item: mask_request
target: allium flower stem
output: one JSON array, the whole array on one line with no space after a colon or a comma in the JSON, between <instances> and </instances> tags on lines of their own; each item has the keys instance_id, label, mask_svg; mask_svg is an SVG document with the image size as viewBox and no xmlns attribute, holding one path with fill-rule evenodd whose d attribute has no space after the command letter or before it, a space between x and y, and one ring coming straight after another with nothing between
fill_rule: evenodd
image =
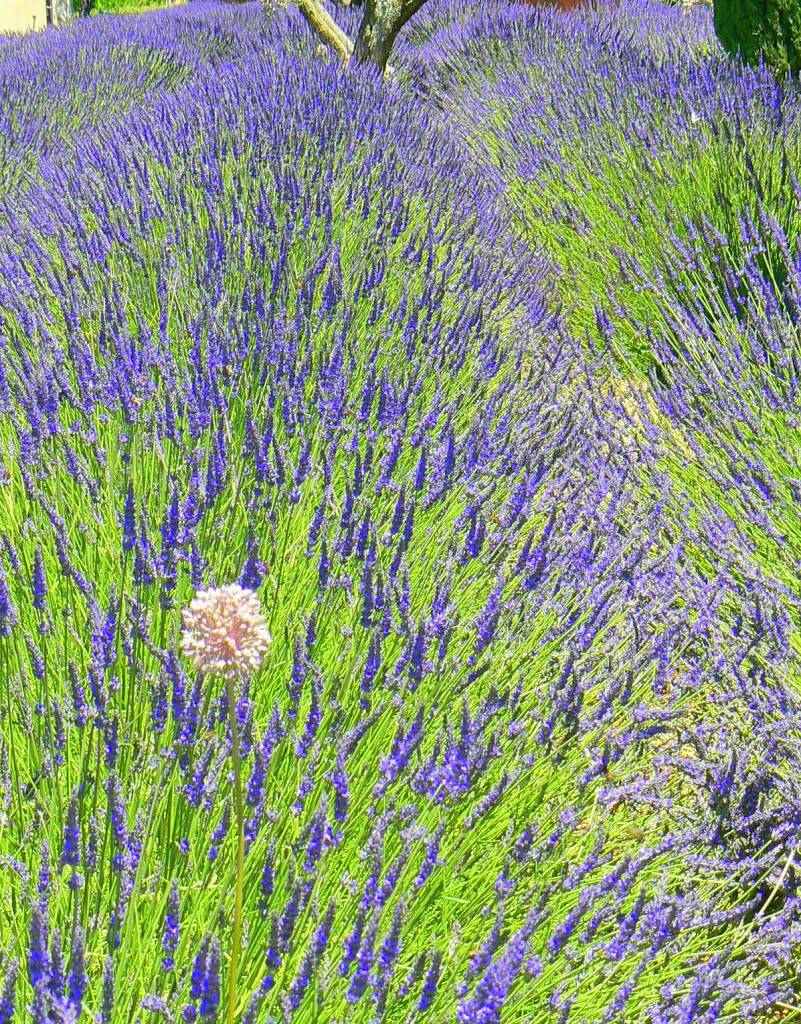
<instances>
[{"instance_id":1,"label":"allium flower stem","mask_svg":"<svg viewBox=\"0 0 801 1024\"><path fill-rule=\"evenodd\" d=\"M232 948L231 953L228 1008L228 1024L234 1024L236 1004L236 984L238 963L241 947L245 848L244 843L244 814L238 729L234 678L229 675L227 682L227 689L232 746L232 762L234 774L234 797L237 833L236 885Z\"/></svg>"},{"instance_id":2,"label":"allium flower stem","mask_svg":"<svg viewBox=\"0 0 801 1024\"><path fill-rule=\"evenodd\" d=\"M233 1024L235 1015L237 970L241 946L244 871L244 815L235 680L255 671L261 664L271 639L256 593L237 584L199 591L183 614L184 634L181 643L181 651L192 663L195 670L215 676L221 673L226 680L231 741L231 755L234 777L234 799L237 829L236 889L228 1006L228 1024Z\"/></svg>"}]
</instances>

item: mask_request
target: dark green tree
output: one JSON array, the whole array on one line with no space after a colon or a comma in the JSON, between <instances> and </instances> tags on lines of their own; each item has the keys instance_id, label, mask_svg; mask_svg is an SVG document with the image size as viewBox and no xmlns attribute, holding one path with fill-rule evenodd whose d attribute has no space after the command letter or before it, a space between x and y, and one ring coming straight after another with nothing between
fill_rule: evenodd
<instances>
[{"instance_id":1,"label":"dark green tree","mask_svg":"<svg viewBox=\"0 0 801 1024\"><path fill-rule=\"evenodd\" d=\"M761 52L765 61L782 77L789 71L796 78L801 68L801 0L714 0L714 23L717 36L725 50L732 55L740 54L744 62L752 65L758 63Z\"/></svg>"},{"instance_id":2,"label":"dark green tree","mask_svg":"<svg viewBox=\"0 0 801 1024\"><path fill-rule=\"evenodd\" d=\"M359 29L353 42L336 22L324 5L324 0L297 0L297 6L307 22L324 44L336 52L342 59L358 64L371 65L386 73L390 52L402 27L425 5L426 0L350 0L334 0L341 6L360 7L363 12Z\"/></svg>"}]
</instances>

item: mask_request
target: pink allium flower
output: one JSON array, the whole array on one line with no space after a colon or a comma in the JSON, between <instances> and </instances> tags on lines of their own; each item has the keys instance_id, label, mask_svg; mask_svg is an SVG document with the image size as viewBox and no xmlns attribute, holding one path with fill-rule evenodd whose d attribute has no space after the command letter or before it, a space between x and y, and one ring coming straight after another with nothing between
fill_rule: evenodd
<instances>
[{"instance_id":1,"label":"pink allium flower","mask_svg":"<svg viewBox=\"0 0 801 1024\"><path fill-rule=\"evenodd\" d=\"M243 676L256 671L262 663L271 639L257 594L236 584L199 591L182 614L184 630L180 645L182 653L191 661L193 668L206 674L216 674L226 677Z\"/></svg>"}]
</instances>

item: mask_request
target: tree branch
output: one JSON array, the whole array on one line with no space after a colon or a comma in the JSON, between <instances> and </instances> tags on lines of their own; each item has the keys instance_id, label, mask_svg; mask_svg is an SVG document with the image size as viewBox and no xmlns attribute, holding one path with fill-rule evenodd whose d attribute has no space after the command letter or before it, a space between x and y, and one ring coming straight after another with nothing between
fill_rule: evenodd
<instances>
[{"instance_id":1,"label":"tree branch","mask_svg":"<svg viewBox=\"0 0 801 1024\"><path fill-rule=\"evenodd\" d=\"M348 63L353 51L353 44L349 38L337 24L319 0L297 0L298 9L312 30L321 40L323 44L333 49L345 63Z\"/></svg>"},{"instance_id":2,"label":"tree branch","mask_svg":"<svg viewBox=\"0 0 801 1024\"><path fill-rule=\"evenodd\" d=\"M403 27L425 4L427 0L404 0L400 18L399 27Z\"/></svg>"},{"instance_id":3,"label":"tree branch","mask_svg":"<svg viewBox=\"0 0 801 1024\"><path fill-rule=\"evenodd\" d=\"M356 39L352 41L325 8L323 0L296 0L297 6L308 25L325 46L335 51L346 65L351 62L361 65L373 64L387 76L391 76L394 72L389 64L389 56L398 33L413 16L423 7L427 0L365 0L362 20ZM348 4L350 0L340 0L341 3Z\"/></svg>"}]
</instances>

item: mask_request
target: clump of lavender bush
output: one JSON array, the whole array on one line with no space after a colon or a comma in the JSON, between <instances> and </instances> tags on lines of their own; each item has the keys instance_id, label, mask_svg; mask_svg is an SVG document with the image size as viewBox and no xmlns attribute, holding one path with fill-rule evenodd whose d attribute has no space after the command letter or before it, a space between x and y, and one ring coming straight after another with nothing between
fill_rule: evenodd
<instances>
[{"instance_id":1,"label":"clump of lavender bush","mask_svg":"<svg viewBox=\"0 0 801 1024\"><path fill-rule=\"evenodd\" d=\"M792 856L799 822L797 694L789 685L796 642L786 589L761 568L715 504L700 509L666 465L664 412L626 382L606 352L587 350L561 309L553 254L534 247L490 162L481 164L440 103L419 103L411 37L396 82L382 91L319 60L299 18L195 4L143 19L90 25L4 47L0 61L44 68L62 56L119 47L148 75L179 53L181 70L145 101L130 93L108 105L125 116L69 126L74 94L57 101L49 125L18 112L0 195L0 608L2 895L11 910L0 930L5 976L0 1018L214 1021L228 1016L231 958L243 923L233 1017L237 1020L482 1022L752 1019L792 1000L800 912ZM258 599L272 642L262 667L223 686L224 650L207 676L181 653L182 614L197 594L236 584ZM502 8L471 23L463 6L434 3L415 29L447 58L447 33L461 46L490 26L504 47L550 19ZM128 73L98 59L97 93L110 96ZM0 107L8 119L15 87L9 74Z\"/></svg>"}]
</instances>

